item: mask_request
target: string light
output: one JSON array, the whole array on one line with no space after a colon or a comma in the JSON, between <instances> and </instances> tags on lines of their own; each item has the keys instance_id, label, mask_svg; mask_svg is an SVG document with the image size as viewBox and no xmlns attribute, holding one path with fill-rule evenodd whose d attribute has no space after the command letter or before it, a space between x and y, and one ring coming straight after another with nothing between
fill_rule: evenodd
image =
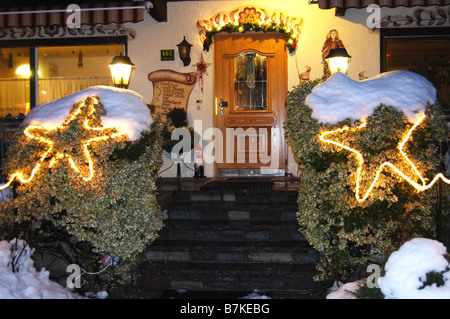
<instances>
[{"instance_id":1,"label":"string light","mask_svg":"<svg viewBox=\"0 0 450 319\"><path fill-rule=\"evenodd\" d=\"M354 128L350 128L346 126L336 130L323 132L318 138L323 142L332 144L349 151L356 155L359 161L359 165L357 171L356 189L355 196L358 202L362 202L366 200L375 186L379 179L382 171L386 167L390 168L414 187L417 191L424 191L430 188L441 178L445 183L450 184L450 180L445 177L442 173L437 174L430 183L426 184L426 179L422 176L417 168L403 150L403 147L410 138L414 130L423 122L426 117L423 113L411 128L410 128L405 136L398 145L399 152L409 165L414 173L421 182L421 184L418 183L404 173L392 163L388 162L381 164L371 184L363 196L360 196L360 183L362 168L364 161L362 154L355 149L338 142L325 138L326 136L340 133L351 130L359 130L366 127L367 123L365 119L362 120L362 124Z\"/></svg>"},{"instance_id":2,"label":"string light","mask_svg":"<svg viewBox=\"0 0 450 319\"><path fill-rule=\"evenodd\" d=\"M23 173L16 171L18 172L13 173L7 183L0 186L0 190L7 188L16 179L23 183L28 183L32 181L35 175L39 170L43 162L52 151L55 143L51 140L43 137L39 134L32 131L36 130L55 131L61 129L66 130L68 124L76 118L81 112L83 107L85 107L87 101L89 110L88 116L92 115L95 110L95 106L100 102L94 97L89 97L81 102L78 107L74 110L70 116L62 125L54 127L48 128L36 125L30 125L24 130L24 134L29 138L48 144L49 147L41 156L32 170L28 178L24 177ZM90 181L94 175L94 168L90 153L88 148L91 143L98 141L106 140L126 134L125 130L118 130L120 127L113 127L119 132L108 135L102 135L89 139L82 144L83 149L83 153L88 163L89 173L84 177L72 157L72 156L64 152L55 152L49 163L49 168L53 167L56 162L60 159L67 159L71 168L77 173L79 173L84 181ZM86 119L83 124L86 129L91 131L102 132L111 128L93 127L89 126L89 119Z\"/></svg>"}]
</instances>

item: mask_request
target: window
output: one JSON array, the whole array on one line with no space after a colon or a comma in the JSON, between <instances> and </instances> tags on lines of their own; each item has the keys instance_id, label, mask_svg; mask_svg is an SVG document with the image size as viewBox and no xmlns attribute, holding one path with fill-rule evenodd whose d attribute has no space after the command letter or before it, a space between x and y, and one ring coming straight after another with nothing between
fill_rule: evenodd
<instances>
[{"instance_id":1,"label":"window","mask_svg":"<svg viewBox=\"0 0 450 319\"><path fill-rule=\"evenodd\" d=\"M409 70L420 74L427 78L435 87L438 93L438 98L445 108L449 108L450 102L450 28L434 28L424 29L407 28L395 30L382 30L382 72L396 70Z\"/></svg>"},{"instance_id":2,"label":"window","mask_svg":"<svg viewBox=\"0 0 450 319\"><path fill-rule=\"evenodd\" d=\"M111 74L108 66L111 62L114 56L118 55L123 52L123 46L119 45L101 45L97 46L80 46L58 47L42 47L38 48L38 61L39 65L38 82L38 104L57 99L82 90L95 85L105 85L112 86Z\"/></svg>"},{"instance_id":3,"label":"window","mask_svg":"<svg viewBox=\"0 0 450 319\"><path fill-rule=\"evenodd\" d=\"M30 109L30 60L29 56L31 48L25 47L23 48L16 48L0 49L0 117L24 115L27 114Z\"/></svg>"},{"instance_id":4,"label":"window","mask_svg":"<svg viewBox=\"0 0 450 319\"><path fill-rule=\"evenodd\" d=\"M74 44L55 41L49 45L44 41L29 47L13 46L17 42L9 41L9 47L0 47L0 117L18 117L26 115L32 107L39 104L61 98L92 86L99 85L113 86L109 66L114 56L125 53L125 43L108 43L108 37L99 41L90 40L87 44L80 43ZM37 75L32 72L32 65L38 65ZM94 42L100 44L90 44Z\"/></svg>"}]
</instances>

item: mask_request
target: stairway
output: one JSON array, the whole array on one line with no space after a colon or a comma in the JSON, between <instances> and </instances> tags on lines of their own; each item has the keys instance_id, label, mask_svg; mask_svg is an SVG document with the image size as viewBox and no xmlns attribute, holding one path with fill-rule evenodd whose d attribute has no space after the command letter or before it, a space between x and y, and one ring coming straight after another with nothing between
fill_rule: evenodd
<instances>
[{"instance_id":1,"label":"stairway","mask_svg":"<svg viewBox=\"0 0 450 319\"><path fill-rule=\"evenodd\" d=\"M167 212L166 224L159 237L144 253L144 260L138 269L140 286L166 289L249 291L256 289L267 291L303 291L317 288L319 284L312 280L315 270L314 264L317 259L317 254L308 244L299 231L296 218L297 206L297 190L200 190L179 190L174 193L174 200Z\"/></svg>"}]
</instances>

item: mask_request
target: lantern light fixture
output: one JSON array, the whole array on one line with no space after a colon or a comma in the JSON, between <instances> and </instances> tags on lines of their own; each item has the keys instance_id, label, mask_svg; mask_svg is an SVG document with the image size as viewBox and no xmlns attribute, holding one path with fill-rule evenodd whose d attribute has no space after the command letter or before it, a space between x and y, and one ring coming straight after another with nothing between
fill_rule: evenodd
<instances>
[{"instance_id":1,"label":"lantern light fixture","mask_svg":"<svg viewBox=\"0 0 450 319\"><path fill-rule=\"evenodd\" d=\"M191 62L190 53L192 45L188 42L186 40L184 35L183 40L183 41L177 45L179 52L180 59L183 61L184 66L188 66L190 63Z\"/></svg>"},{"instance_id":2,"label":"lantern light fixture","mask_svg":"<svg viewBox=\"0 0 450 319\"><path fill-rule=\"evenodd\" d=\"M330 50L329 54L325 57L325 61L328 63L329 69L332 75L333 73L340 72L346 74L347 72L348 67L348 63L351 61L351 57L347 52L345 48L336 48Z\"/></svg>"},{"instance_id":3,"label":"lantern light fixture","mask_svg":"<svg viewBox=\"0 0 450 319\"><path fill-rule=\"evenodd\" d=\"M109 65L111 72L113 83L115 87L121 88L128 89L132 71L135 67L128 56L124 56L121 52L120 55L114 57L112 61Z\"/></svg>"}]
</instances>

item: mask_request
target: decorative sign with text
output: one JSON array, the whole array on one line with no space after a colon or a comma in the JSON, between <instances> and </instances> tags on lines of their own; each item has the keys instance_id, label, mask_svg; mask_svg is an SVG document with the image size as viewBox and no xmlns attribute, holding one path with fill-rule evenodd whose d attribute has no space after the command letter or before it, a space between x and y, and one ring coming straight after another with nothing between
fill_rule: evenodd
<instances>
[{"instance_id":1,"label":"decorative sign with text","mask_svg":"<svg viewBox=\"0 0 450 319\"><path fill-rule=\"evenodd\" d=\"M173 108L184 108L187 112L187 106L190 94L196 82L197 77L195 72L185 73L181 73L171 70L164 69L158 70L149 73L148 78L153 84L153 98L151 104L155 106L155 111L161 114L162 119L164 120L166 114Z\"/></svg>"}]
</instances>

